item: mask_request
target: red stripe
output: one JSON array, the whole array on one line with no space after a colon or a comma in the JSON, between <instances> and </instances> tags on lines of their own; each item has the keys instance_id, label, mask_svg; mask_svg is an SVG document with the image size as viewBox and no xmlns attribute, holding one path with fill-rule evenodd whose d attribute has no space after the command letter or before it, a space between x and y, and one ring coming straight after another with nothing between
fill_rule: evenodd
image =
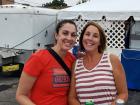
<instances>
[{"instance_id":1,"label":"red stripe","mask_svg":"<svg viewBox=\"0 0 140 105\"><path fill-rule=\"evenodd\" d=\"M82 64L78 64L77 67L83 66L82 65Z\"/></svg>"},{"instance_id":2,"label":"red stripe","mask_svg":"<svg viewBox=\"0 0 140 105\"><path fill-rule=\"evenodd\" d=\"M98 65L98 67L110 67L110 65L103 64L105 65L101 64L103 65Z\"/></svg>"},{"instance_id":3,"label":"red stripe","mask_svg":"<svg viewBox=\"0 0 140 105\"><path fill-rule=\"evenodd\" d=\"M76 73L75 72L76 76L83 74L85 74L86 76L87 71L81 71L83 72ZM76 70L77 70L77 69L76 68Z\"/></svg>"},{"instance_id":4,"label":"red stripe","mask_svg":"<svg viewBox=\"0 0 140 105\"><path fill-rule=\"evenodd\" d=\"M79 64L83 62L84 61L80 60L77 62Z\"/></svg>"},{"instance_id":5,"label":"red stripe","mask_svg":"<svg viewBox=\"0 0 140 105\"><path fill-rule=\"evenodd\" d=\"M106 95L102 95L94 96L82 96L80 97L78 96L79 99L94 99L92 100L101 98L112 97L113 96L114 97L117 95L115 94L111 95L107 94Z\"/></svg>"},{"instance_id":6,"label":"red stripe","mask_svg":"<svg viewBox=\"0 0 140 105\"><path fill-rule=\"evenodd\" d=\"M88 71L84 71L77 73L75 73L77 78L77 76L79 76L78 79L85 78L89 78L95 76L106 76L104 75L109 76L113 76L112 71L108 70L103 70L99 69L101 70L94 70L90 72L91 73L86 72ZM99 72L97 71L105 71L109 73L109 74L103 74L105 73L99 74L94 74L95 72ZM85 76L80 76L80 75L84 75ZM91 72L92 72L93 72L92 74ZM91 74L89 75L87 74ZM110 74L110 73L111 73L112 74Z\"/></svg>"},{"instance_id":7,"label":"red stripe","mask_svg":"<svg viewBox=\"0 0 140 105\"><path fill-rule=\"evenodd\" d=\"M113 70L107 69L98 69L94 70L94 72L101 71L113 72L111 71Z\"/></svg>"},{"instance_id":8,"label":"red stripe","mask_svg":"<svg viewBox=\"0 0 140 105\"><path fill-rule=\"evenodd\" d=\"M85 69L83 67L81 68L77 68L76 71L79 71Z\"/></svg>"},{"instance_id":9,"label":"red stripe","mask_svg":"<svg viewBox=\"0 0 140 105\"><path fill-rule=\"evenodd\" d=\"M107 59L108 56L104 56L102 59L103 61L103 59Z\"/></svg>"},{"instance_id":10,"label":"red stripe","mask_svg":"<svg viewBox=\"0 0 140 105\"><path fill-rule=\"evenodd\" d=\"M109 61L107 60L103 61L99 62L101 63L107 63Z\"/></svg>"}]
</instances>

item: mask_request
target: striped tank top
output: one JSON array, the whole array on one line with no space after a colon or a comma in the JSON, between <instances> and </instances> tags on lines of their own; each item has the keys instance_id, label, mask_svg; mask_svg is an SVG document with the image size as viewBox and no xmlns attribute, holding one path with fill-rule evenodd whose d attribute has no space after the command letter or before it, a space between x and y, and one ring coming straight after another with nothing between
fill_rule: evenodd
<instances>
[{"instance_id":1,"label":"striped tank top","mask_svg":"<svg viewBox=\"0 0 140 105\"><path fill-rule=\"evenodd\" d=\"M83 64L83 58L81 58L77 59L75 69L76 87L76 92L79 100L81 104L82 105L83 105L88 101L93 101L95 105L111 105L111 102L115 99L117 92L115 84L113 75L112 66L110 62L109 54L108 53L104 53L102 56L102 57L98 64L93 69L89 70L86 69Z\"/></svg>"}]
</instances>

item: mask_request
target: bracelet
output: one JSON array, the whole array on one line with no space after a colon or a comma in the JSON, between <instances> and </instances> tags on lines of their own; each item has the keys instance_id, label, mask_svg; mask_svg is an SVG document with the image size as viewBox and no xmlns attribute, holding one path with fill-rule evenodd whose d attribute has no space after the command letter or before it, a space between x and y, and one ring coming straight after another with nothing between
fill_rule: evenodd
<instances>
[{"instance_id":1,"label":"bracelet","mask_svg":"<svg viewBox=\"0 0 140 105\"><path fill-rule=\"evenodd\" d=\"M115 103L117 104L115 105L124 105L125 103L126 102L122 99L116 99Z\"/></svg>"}]
</instances>

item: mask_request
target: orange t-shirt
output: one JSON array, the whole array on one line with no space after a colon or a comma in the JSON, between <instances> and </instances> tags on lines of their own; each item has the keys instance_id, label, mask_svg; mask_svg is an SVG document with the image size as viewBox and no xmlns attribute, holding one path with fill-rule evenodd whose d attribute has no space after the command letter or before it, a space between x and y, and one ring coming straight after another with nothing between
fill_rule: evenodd
<instances>
[{"instance_id":1,"label":"orange t-shirt","mask_svg":"<svg viewBox=\"0 0 140 105\"><path fill-rule=\"evenodd\" d=\"M67 98L70 81L70 79L68 75L60 65L50 53L46 50L41 50L33 54L32 55L26 63L24 67L24 72L25 72L30 75L36 77L37 79L31 91L30 97L33 102L37 105L68 105ZM64 61L69 68L71 69L72 65L75 60L75 57L69 52L67 52L66 57L65 55Z\"/></svg>"}]
</instances>

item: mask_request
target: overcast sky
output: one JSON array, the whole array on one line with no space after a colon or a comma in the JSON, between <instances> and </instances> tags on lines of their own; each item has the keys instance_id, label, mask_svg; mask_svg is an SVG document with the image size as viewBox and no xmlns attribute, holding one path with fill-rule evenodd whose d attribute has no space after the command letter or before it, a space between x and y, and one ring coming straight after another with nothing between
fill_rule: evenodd
<instances>
[{"instance_id":1,"label":"overcast sky","mask_svg":"<svg viewBox=\"0 0 140 105\"><path fill-rule=\"evenodd\" d=\"M48 2L51 2L53 0L16 0L14 1L20 3L24 3L31 4L33 6L38 6ZM70 6L76 5L76 3L80 0L64 0L65 2L66 3Z\"/></svg>"}]
</instances>

